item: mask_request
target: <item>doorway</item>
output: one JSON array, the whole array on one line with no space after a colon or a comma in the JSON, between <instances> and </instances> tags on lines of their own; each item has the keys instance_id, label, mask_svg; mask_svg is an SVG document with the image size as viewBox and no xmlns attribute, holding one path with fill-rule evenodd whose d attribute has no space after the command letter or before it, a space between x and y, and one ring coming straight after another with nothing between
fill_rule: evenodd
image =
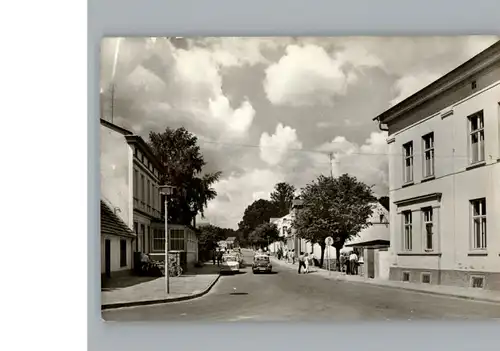
<instances>
[{"instance_id":1,"label":"doorway","mask_svg":"<svg viewBox=\"0 0 500 351\"><path fill-rule=\"evenodd\" d=\"M110 239L105 239L105 249L104 247L105 253L105 276L108 278L112 277L111 276L111 243Z\"/></svg>"}]
</instances>

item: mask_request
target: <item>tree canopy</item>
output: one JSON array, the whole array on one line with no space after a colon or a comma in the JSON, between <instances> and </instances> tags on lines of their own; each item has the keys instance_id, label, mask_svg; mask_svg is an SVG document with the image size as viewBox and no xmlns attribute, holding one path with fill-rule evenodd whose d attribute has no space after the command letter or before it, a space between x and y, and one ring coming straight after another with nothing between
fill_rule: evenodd
<instances>
[{"instance_id":1,"label":"tree canopy","mask_svg":"<svg viewBox=\"0 0 500 351\"><path fill-rule=\"evenodd\" d=\"M169 198L168 211L169 221L181 224L190 224L196 216L198 214L204 215L204 211L209 201L215 198L217 194L212 187L220 178L222 172L208 173L203 174L203 168L206 164L197 142L197 138L183 127L176 129L166 128L163 133L150 132L149 137L149 145L165 169L164 173L160 175L160 180L161 184L168 184L176 187L176 191Z\"/></svg>"},{"instance_id":2,"label":"tree canopy","mask_svg":"<svg viewBox=\"0 0 500 351\"><path fill-rule=\"evenodd\" d=\"M303 201L303 209L298 212L293 224L296 228L299 236L314 243L320 244L322 250L321 257L321 265L323 262L326 237L331 236L334 240L334 245L338 258L340 254L340 250L347 240L357 236L359 232L370 225L369 219L372 214L377 198L373 195L372 188L348 174L344 174L336 178L321 176L307 186L302 190L301 197Z\"/></svg>"},{"instance_id":3,"label":"tree canopy","mask_svg":"<svg viewBox=\"0 0 500 351\"><path fill-rule=\"evenodd\" d=\"M281 182L276 184L274 190L270 195L271 200L275 205L277 209L277 217L282 217L289 213L292 203L296 189L294 186L289 184L285 182Z\"/></svg>"},{"instance_id":4,"label":"tree canopy","mask_svg":"<svg viewBox=\"0 0 500 351\"><path fill-rule=\"evenodd\" d=\"M252 231L260 225L265 223L269 223L270 218L277 217L278 215L278 211L275 204L268 200L260 199L255 201L245 209L242 221L239 224L239 229L243 232L243 236L247 239Z\"/></svg>"},{"instance_id":5,"label":"tree canopy","mask_svg":"<svg viewBox=\"0 0 500 351\"><path fill-rule=\"evenodd\" d=\"M261 248L267 246L267 245L276 241L279 239L279 234L278 229L276 225L272 223L264 223L259 225L250 233L249 238L250 243Z\"/></svg>"}]
</instances>

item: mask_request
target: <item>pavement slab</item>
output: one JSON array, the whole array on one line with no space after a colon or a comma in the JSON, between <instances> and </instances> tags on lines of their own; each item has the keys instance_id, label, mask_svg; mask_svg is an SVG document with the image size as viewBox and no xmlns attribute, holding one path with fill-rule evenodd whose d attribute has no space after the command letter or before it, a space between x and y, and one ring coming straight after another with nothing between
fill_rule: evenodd
<instances>
[{"instance_id":1,"label":"pavement slab","mask_svg":"<svg viewBox=\"0 0 500 351\"><path fill-rule=\"evenodd\" d=\"M162 303L181 300L192 297L198 297L198 295L205 293L216 282L219 277L219 268L207 263L204 267L195 269L185 275L178 277L170 277L169 281L170 291L168 295L166 291L166 281L165 277L152 278L142 277L130 277L119 279L101 289L101 301L102 309L116 308L128 306L148 304L157 302Z\"/></svg>"}]
</instances>

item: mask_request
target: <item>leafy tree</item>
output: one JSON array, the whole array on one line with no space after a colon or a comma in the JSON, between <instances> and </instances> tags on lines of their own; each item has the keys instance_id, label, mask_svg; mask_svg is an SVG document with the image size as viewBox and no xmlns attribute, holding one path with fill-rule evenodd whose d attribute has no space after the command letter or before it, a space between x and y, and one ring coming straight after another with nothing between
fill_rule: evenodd
<instances>
[{"instance_id":1,"label":"leafy tree","mask_svg":"<svg viewBox=\"0 0 500 351\"><path fill-rule=\"evenodd\" d=\"M255 246L262 248L275 241L279 240L279 233L276 225L272 223L263 223L255 228L249 235L249 241Z\"/></svg>"},{"instance_id":2,"label":"leafy tree","mask_svg":"<svg viewBox=\"0 0 500 351\"><path fill-rule=\"evenodd\" d=\"M270 194L271 200L277 208L277 216L280 217L284 216L289 213L292 203L296 189L294 186L289 184L285 182L281 182L276 184L273 192Z\"/></svg>"},{"instance_id":3,"label":"leafy tree","mask_svg":"<svg viewBox=\"0 0 500 351\"><path fill-rule=\"evenodd\" d=\"M218 181L221 175L221 172L202 174L203 168L206 164L197 142L197 137L190 133L184 128L175 129L168 128L162 133L151 132L149 136L149 145L156 156L165 168L165 173L160 175L160 183L167 184L177 187L174 195L169 197L168 210L169 220L175 223L184 224L190 224L198 213L204 216L204 211L209 201L215 198L217 194L212 185Z\"/></svg>"},{"instance_id":4,"label":"leafy tree","mask_svg":"<svg viewBox=\"0 0 500 351\"><path fill-rule=\"evenodd\" d=\"M242 221L238 225L244 239L247 240L249 239L249 235L261 224L269 223L270 218L278 217L278 210L275 204L268 200L260 199L255 201L245 209Z\"/></svg>"},{"instance_id":5,"label":"leafy tree","mask_svg":"<svg viewBox=\"0 0 500 351\"><path fill-rule=\"evenodd\" d=\"M226 239L226 237L223 229L212 225L208 225L200 228L200 233L198 236L198 241L199 249L205 251L209 251L217 247L217 243L222 240Z\"/></svg>"},{"instance_id":6,"label":"leafy tree","mask_svg":"<svg viewBox=\"0 0 500 351\"><path fill-rule=\"evenodd\" d=\"M340 258L340 250L344 245L346 241L358 235L360 231L370 226L369 219L373 212L374 204L378 200L374 196L371 187L346 173L337 178L321 176L303 189L301 196L304 208L299 211L294 223L299 236L312 242L317 242L321 247L321 257L320 264L323 265L325 248L325 238L331 235L334 240L334 246L336 250L336 257ZM340 269L339 264L337 259L337 269Z\"/></svg>"}]
</instances>

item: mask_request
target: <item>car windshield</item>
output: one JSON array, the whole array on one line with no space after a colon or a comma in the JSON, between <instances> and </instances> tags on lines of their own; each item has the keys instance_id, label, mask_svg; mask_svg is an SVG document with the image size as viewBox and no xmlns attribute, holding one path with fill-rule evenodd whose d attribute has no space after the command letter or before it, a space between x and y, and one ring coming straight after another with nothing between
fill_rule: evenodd
<instances>
[{"instance_id":1,"label":"car windshield","mask_svg":"<svg viewBox=\"0 0 500 351\"><path fill-rule=\"evenodd\" d=\"M226 256L224 259L225 262L234 262L236 261L236 257L232 256Z\"/></svg>"},{"instance_id":2,"label":"car windshield","mask_svg":"<svg viewBox=\"0 0 500 351\"><path fill-rule=\"evenodd\" d=\"M265 262L269 261L269 257L265 256L259 256L261 257L256 257L255 260L258 261Z\"/></svg>"}]
</instances>

